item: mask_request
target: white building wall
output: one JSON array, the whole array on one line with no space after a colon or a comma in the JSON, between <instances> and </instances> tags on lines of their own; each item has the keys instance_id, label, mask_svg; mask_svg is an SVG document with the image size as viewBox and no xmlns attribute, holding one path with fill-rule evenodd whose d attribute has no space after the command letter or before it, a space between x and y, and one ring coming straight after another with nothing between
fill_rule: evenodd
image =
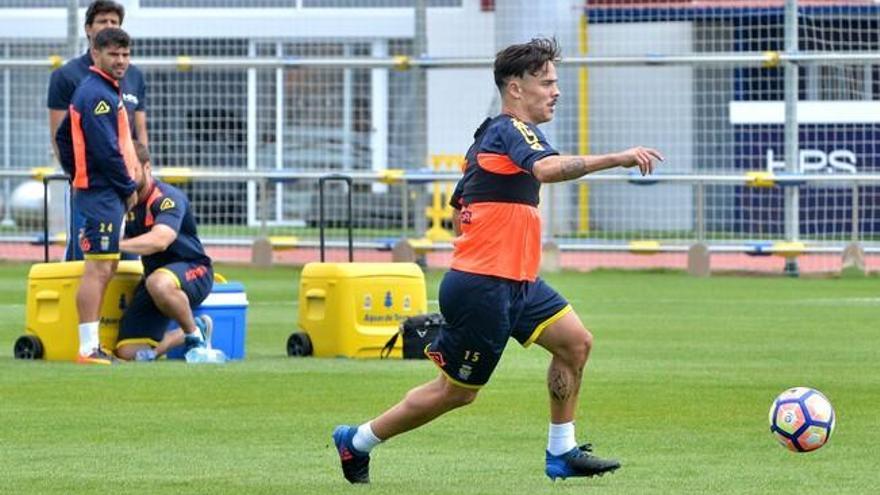
<instances>
[{"instance_id":1,"label":"white building wall","mask_svg":"<svg viewBox=\"0 0 880 495\"><path fill-rule=\"evenodd\" d=\"M690 173L693 169L693 69L689 66L666 67L607 67L591 69L589 75L589 100L591 153L605 153L640 145L658 148L667 160L658 167L658 173ZM648 186L636 187L603 183L592 186L590 193L591 221L594 227L604 230L665 230L690 229L692 221L693 195L690 186ZM665 55L692 53L692 24L688 22L674 23L592 24L589 29L589 56L642 55L654 52L661 45Z\"/></svg>"}]
</instances>

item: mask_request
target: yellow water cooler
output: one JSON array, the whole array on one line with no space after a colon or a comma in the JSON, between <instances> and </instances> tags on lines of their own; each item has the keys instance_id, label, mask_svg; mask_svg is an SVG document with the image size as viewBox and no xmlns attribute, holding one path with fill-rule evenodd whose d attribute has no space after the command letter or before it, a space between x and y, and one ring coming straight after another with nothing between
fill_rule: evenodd
<instances>
[{"instance_id":1,"label":"yellow water cooler","mask_svg":"<svg viewBox=\"0 0 880 495\"><path fill-rule=\"evenodd\" d=\"M28 276L26 303L26 333L17 340L14 347L15 358L74 361L78 353L78 312L76 306L76 296L84 266L82 261L55 263L40 263L32 266ZM109 349L114 349L117 338L119 321L124 309L128 305L143 274L143 269L140 261L121 261L114 277L107 288L101 310L99 332L101 345Z\"/></svg>"},{"instance_id":2,"label":"yellow water cooler","mask_svg":"<svg viewBox=\"0 0 880 495\"><path fill-rule=\"evenodd\" d=\"M419 266L413 263L309 263L303 269L300 282L298 325L302 332L293 333L288 340L287 351L290 356L378 358L384 345L398 330L400 322L407 318L428 311L424 275ZM390 356L400 358L402 341L398 341Z\"/></svg>"}]
</instances>

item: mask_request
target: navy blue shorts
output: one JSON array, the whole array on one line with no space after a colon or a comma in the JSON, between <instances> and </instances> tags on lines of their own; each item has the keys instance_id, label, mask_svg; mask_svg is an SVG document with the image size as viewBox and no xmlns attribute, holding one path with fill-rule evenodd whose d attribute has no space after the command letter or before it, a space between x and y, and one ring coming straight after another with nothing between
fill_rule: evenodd
<instances>
[{"instance_id":1,"label":"navy blue shorts","mask_svg":"<svg viewBox=\"0 0 880 495\"><path fill-rule=\"evenodd\" d=\"M170 318L166 316L157 308L145 286L143 279L137 287L131 302L125 309L119 325L117 347L129 344L148 344L154 347L161 341L168 329L171 322ZM211 267L206 265L183 262L175 262L156 270L165 271L174 275L178 285L188 297L191 308L196 308L207 298L213 288L213 271Z\"/></svg>"},{"instance_id":2,"label":"navy blue shorts","mask_svg":"<svg viewBox=\"0 0 880 495\"><path fill-rule=\"evenodd\" d=\"M78 210L72 209L69 216L68 232L67 233L68 238L65 250L64 261L74 261L83 260L83 253L80 246L79 237L80 233L84 231L85 218L80 214ZM140 257L131 253L123 252L119 255L121 260L138 260Z\"/></svg>"},{"instance_id":3,"label":"navy blue shorts","mask_svg":"<svg viewBox=\"0 0 880 495\"><path fill-rule=\"evenodd\" d=\"M571 307L566 300L540 278L533 282L520 282L489 276L479 275L452 270L447 272L440 285L439 296L440 309L447 323L438 336L426 349L426 353L452 382L464 387L477 388L487 383L498 363L509 338L514 338L525 347L531 345L540 335L544 329L570 311Z\"/></svg>"},{"instance_id":4,"label":"navy blue shorts","mask_svg":"<svg viewBox=\"0 0 880 495\"><path fill-rule=\"evenodd\" d=\"M73 199L74 211L79 212L83 219L78 238L85 259L119 259L119 244L125 207L124 201L120 198L116 191L110 188L99 188L95 189L75 190Z\"/></svg>"}]
</instances>

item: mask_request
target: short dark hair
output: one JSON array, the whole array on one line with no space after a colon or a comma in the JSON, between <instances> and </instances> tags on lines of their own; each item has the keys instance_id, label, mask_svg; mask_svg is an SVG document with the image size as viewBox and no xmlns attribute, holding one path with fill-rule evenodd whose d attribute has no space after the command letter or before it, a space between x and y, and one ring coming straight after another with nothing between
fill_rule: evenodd
<instances>
[{"instance_id":1,"label":"short dark hair","mask_svg":"<svg viewBox=\"0 0 880 495\"><path fill-rule=\"evenodd\" d=\"M111 0L96 0L90 4L86 11L85 18L85 25L89 26L93 23L96 16L100 14L109 13L114 13L118 15L120 25L122 24L124 17L125 11L123 6Z\"/></svg>"},{"instance_id":2,"label":"short dark hair","mask_svg":"<svg viewBox=\"0 0 880 495\"><path fill-rule=\"evenodd\" d=\"M560 60L560 51L556 38L535 38L527 43L511 45L497 53L494 64L494 76L496 85L501 92L510 77L523 77L527 72L532 75L538 75L548 62L554 62Z\"/></svg>"},{"instance_id":3,"label":"short dark hair","mask_svg":"<svg viewBox=\"0 0 880 495\"><path fill-rule=\"evenodd\" d=\"M110 46L125 48L130 48L131 40L128 34L123 30L119 28L108 28L100 31L95 37L93 43L93 47L98 50L101 50Z\"/></svg>"},{"instance_id":4,"label":"short dark hair","mask_svg":"<svg viewBox=\"0 0 880 495\"><path fill-rule=\"evenodd\" d=\"M145 145L139 141L133 141L134 149L141 166L151 161L150 153L146 145Z\"/></svg>"}]
</instances>

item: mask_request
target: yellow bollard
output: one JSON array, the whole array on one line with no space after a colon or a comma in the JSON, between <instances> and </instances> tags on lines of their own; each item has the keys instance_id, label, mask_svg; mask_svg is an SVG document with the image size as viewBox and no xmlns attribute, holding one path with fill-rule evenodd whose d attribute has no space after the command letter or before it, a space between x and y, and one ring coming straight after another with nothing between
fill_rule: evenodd
<instances>
[{"instance_id":1,"label":"yellow bollard","mask_svg":"<svg viewBox=\"0 0 880 495\"><path fill-rule=\"evenodd\" d=\"M453 208L448 204L454 191L454 183L448 182L440 183L434 182L432 186L432 198L431 205L425 209L431 225L425 234L425 238L435 241L449 241L455 236L442 226L444 221L451 221L453 214ZM459 171L465 156L452 154L431 155L431 168L435 171Z\"/></svg>"}]
</instances>

